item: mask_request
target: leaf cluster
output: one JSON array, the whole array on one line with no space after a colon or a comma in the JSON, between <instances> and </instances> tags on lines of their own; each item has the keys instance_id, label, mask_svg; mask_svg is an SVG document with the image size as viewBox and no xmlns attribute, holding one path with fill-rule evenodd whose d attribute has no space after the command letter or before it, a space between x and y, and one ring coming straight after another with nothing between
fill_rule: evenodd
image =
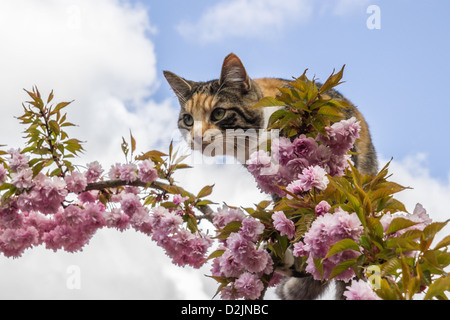
<instances>
[{"instance_id":1,"label":"leaf cluster","mask_svg":"<svg viewBox=\"0 0 450 320\"><path fill-rule=\"evenodd\" d=\"M344 177L329 177L330 184L323 194L319 194L316 201L326 200L334 204L331 210L340 207L347 212L355 212L364 228L363 235L356 241L349 239L344 239L331 246L325 258L316 262L319 270L324 259L345 250L354 250L360 253L357 258L345 261L335 267L332 271L330 279L340 274L351 267L359 278L367 278L366 271L371 265L379 268L377 294L384 299L412 299L414 295L423 291L427 288L425 299L430 299L434 297L440 299L447 299L445 292L450 289L450 278L445 270L450 263L450 255L447 250L450 243L450 236L446 237L432 248L431 247L437 233L449 222L433 222L422 229L414 227L419 224L402 216L394 217L387 228L383 227L381 220L385 214L393 214L397 212L406 212L404 204L394 198L395 194L408 188L388 180L388 163L376 176L362 175L352 165Z\"/></svg>"},{"instance_id":2,"label":"leaf cluster","mask_svg":"<svg viewBox=\"0 0 450 320\"><path fill-rule=\"evenodd\" d=\"M281 92L275 97L264 97L252 108L273 107L282 107L271 115L268 126L272 129L279 129L282 135L288 137L294 137L302 133L306 134L307 136L313 132L318 132L326 136L325 127L330 126L331 122L336 122L345 118L345 110L350 108L350 104L343 100L334 99L327 93L339 84L340 85L345 65L339 72L330 76L323 85L319 86L314 79L310 81L306 76L307 69L299 78L296 78L285 87L277 89Z\"/></svg>"},{"instance_id":3,"label":"leaf cluster","mask_svg":"<svg viewBox=\"0 0 450 320\"><path fill-rule=\"evenodd\" d=\"M44 102L38 89L35 86L31 91L25 90L31 99L23 105L24 114L16 118L24 125L28 126L25 132L26 146L21 153L29 153L35 157L29 163L32 168L34 176L40 172L45 168L49 168L49 174L52 176L63 176L74 169L70 159L73 158L83 152L82 142L78 139L70 138L64 128L75 126L73 123L67 121L67 114L63 110L72 102L60 102L55 105L51 103L54 97L53 90Z\"/></svg>"}]
</instances>

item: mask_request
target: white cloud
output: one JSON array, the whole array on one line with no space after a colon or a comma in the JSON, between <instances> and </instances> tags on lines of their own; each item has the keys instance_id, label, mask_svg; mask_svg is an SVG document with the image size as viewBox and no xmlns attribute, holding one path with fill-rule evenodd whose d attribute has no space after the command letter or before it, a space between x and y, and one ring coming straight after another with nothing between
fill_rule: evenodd
<instances>
[{"instance_id":1,"label":"white cloud","mask_svg":"<svg viewBox=\"0 0 450 320\"><path fill-rule=\"evenodd\" d=\"M358 11L358 10L362 10L366 8L370 5L373 0L337 0L332 10L333 14L338 15L346 15L354 13Z\"/></svg>"},{"instance_id":2,"label":"white cloud","mask_svg":"<svg viewBox=\"0 0 450 320\"><path fill-rule=\"evenodd\" d=\"M207 9L201 17L195 23L189 22L183 22L176 27L181 35L191 40L202 43L217 42L233 37L242 38L264 38L276 35L278 33L293 22L304 22L308 20L311 14L312 10L311 2L303 0L289 0L285 1L269 0L235 0L231 1L223 1Z\"/></svg>"},{"instance_id":3,"label":"white cloud","mask_svg":"<svg viewBox=\"0 0 450 320\"><path fill-rule=\"evenodd\" d=\"M80 126L69 131L72 136L87 141L85 154L79 161L80 165L98 159L108 171L108 163L123 161L120 146L122 136L128 137L131 128L137 141L139 150L146 151L162 139L170 137L177 110L171 107L171 100L159 103L146 99L158 85L154 47L148 36L154 31L145 10L117 0L40 1L26 0L0 1L0 38L2 42L0 53L0 91L1 95L0 144L6 144L10 147L23 147L22 130L14 116L19 116L22 111L21 102L29 99L22 89L37 85L42 95L48 95L53 88L56 95L54 101L76 100L68 109L68 120ZM54 253L42 247L27 250L23 257L14 260L1 257L2 271L0 281L4 289L0 294L2 298L182 298L175 285L176 279L160 273L162 266L171 263L163 251L143 235L130 231L121 233L110 230L103 230L96 234L84 251L78 254ZM81 290L68 290L66 283L68 277L67 268L71 265L79 266L81 273Z\"/></svg>"},{"instance_id":4,"label":"white cloud","mask_svg":"<svg viewBox=\"0 0 450 320\"><path fill-rule=\"evenodd\" d=\"M195 22L184 21L177 25L176 29L185 38L196 43L215 43L234 38L253 39L265 39L278 36L289 27L303 25L311 21L316 12L320 14L329 13L338 16L345 16L360 12L370 4L371 0L318 0L314 1L300 0L288 0L284 1L270 0L233 0L231 1L222 1L207 8Z\"/></svg>"},{"instance_id":5,"label":"white cloud","mask_svg":"<svg viewBox=\"0 0 450 320\"><path fill-rule=\"evenodd\" d=\"M88 157L103 159L110 158L120 151L120 137L135 127L148 128L147 132L139 131L133 132L143 148L160 139L159 132L152 131L152 126L162 126L161 118L155 121L154 116L155 111L164 116L164 121L173 115L169 100L160 105L143 101L157 87L156 60L153 43L147 38L154 30L144 9L127 5L121 5L122 1L110 0L88 1L39 1L17 0L19 1L5 1L0 4L0 37L2 41L2 49L0 53L0 76L2 123L0 130L1 142L12 146L20 144L18 122L12 118L21 114L21 102L28 98L21 88L31 89L34 84L38 86L42 94L48 95L52 88L55 92L55 100L76 100L68 109L70 119L81 127L69 131L84 141L88 141L86 147ZM118 139L110 138L118 135Z\"/></svg>"},{"instance_id":6,"label":"white cloud","mask_svg":"<svg viewBox=\"0 0 450 320\"><path fill-rule=\"evenodd\" d=\"M436 222L442 222L450 218L450 172L444 173L441 179L432 177L426 163L427 156L423 154L418 154L409 156L399 160L394 159L391 164L389 172L393 174L390 180L398 183L406 187L411 187L412 189L403 191L397 194L396 198L404 203L408 211L412 212L416 204L419 203L423 205L432 220ZM450 225L440 232L436 238L437 241L450 233ZM381 159L380 164L384 165L389 161Z\"/></svg>"}]
</instances>

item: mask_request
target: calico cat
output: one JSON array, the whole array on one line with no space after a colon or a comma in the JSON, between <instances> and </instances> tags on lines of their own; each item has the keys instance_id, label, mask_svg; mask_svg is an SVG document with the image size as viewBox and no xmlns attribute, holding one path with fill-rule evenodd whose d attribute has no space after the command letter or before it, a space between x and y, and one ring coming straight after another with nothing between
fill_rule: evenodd
<instances>
[{"instance_id":1,"label":"calico cat","mask_svg":"<svg viewBox=\"0 0 450 320\"><path fill-rule=\"evenodd\" d=\"M181 108L178 121L178 126L193 149L196 142L200 145L201 151L204 151L213 144L225 144L227 131L231 129L255 130L266 129L269 115L275 110L273 108L251 109L262 97L267 96L275 97L279 92L277 88L288 86L289 80L273 78L250 79L240 59L235 54L231 53L224 59L219 79L205 82L189 81L169 71L164 71L164 75L179 100ZM322 282L314 280L311 276L295 269L294 259L282 266L278 266L276 270L282 270L288 276L277 289L277 293L281 299L316 299L326 288ZM344 110L347 118L356 117L360 124L361 128L359 141L355 145L356 154L351 157L356 167L362 174L375 174L378 169L376 153L372 143L368 126L361 113L354 107L348 110ZM228 148L214 148L214 150L227 150L226 155L237 156L238 145L234 145L230 153ZM347 101L340 93L332 89L326 93L334 99L341 99ZM336 297L341 300L344 287L343 283L337 282ZM247 144L245 148L246 152L241 162L245 164L251 151ZM216 151L208 155L218 155ZM316 83L319 88L322 84ZM232 142L236 144L234 137Z\"/></svg>"}]
</instances>

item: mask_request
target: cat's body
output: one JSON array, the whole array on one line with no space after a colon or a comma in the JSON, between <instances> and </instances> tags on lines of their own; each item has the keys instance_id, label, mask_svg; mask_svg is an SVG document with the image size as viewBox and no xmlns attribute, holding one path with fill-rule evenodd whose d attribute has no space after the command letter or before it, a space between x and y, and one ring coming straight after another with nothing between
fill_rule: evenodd
<instances>
[{"instance_id":1,"label":"cat's body","mask_svg":"<svg viewBox=\"0 0 450 320\"><path fill-rule=\"evenodd\" d=\"M266 128L268 117L275 109L271 108L263 110L250 108L264 96L270 96L275 97L279 92L278 88L287 86L289 81L283 79L271 78L253 79L249 78L241 61L236 55L230 54L224 59L220 79L206 82L196 82L186 80L166 70L164 74L179 100L181 107L178 125L188 141L197 143L201 145L201 150L205 151L209 146L215 143L224 144L227 137L226 132L231 129L256 130ZM281 299L314 299L322 293L325 287L320 281L315 281L309 276L295 270L292 262L287 265L278 267L284 270L287 275L295 277L287 277L277 291ZM378 168L375 150L372 143L367 123L358 109L354 107L345 111L347 118L356 117L360 124L361 128L359 141L355 145L356 155L352 157L355 166L362 174L375 174ZM333 98L347 101L338 91L331 90L326 93ZM336 296L342 299L343 285L338 282ZM248 158L250 151L248 146L243 146L247 149L241 162L245 163ZM240 146L235 145L228 155L237 156L237 150ZM212 152L213 156L218 154Z\"/></svg>"}]
</instances>

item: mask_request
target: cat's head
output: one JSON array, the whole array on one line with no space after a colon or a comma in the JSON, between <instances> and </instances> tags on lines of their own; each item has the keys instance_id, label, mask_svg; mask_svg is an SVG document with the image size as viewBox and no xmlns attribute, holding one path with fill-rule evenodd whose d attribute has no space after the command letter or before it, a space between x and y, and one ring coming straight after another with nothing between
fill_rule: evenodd
<instances>
[{"instance_id":1,"label":"cat's head","mask_svg":"<svg viewBox=\"0 0 450 320\"><path fill-rule=\"evenodd\" d=\"M248 138L243 140L235 137L231 137L232 133L240 135L243 131L251 135L254 131L262 128L264 123L263 112L259 109L250 108L263 97L259 87L248 75L240 59L235 54L231 53L224 59L219 79L205 82L199 82L187 80L169 71L164 71L164 75L179 100L181 108L178 120L178 126L191 148L202 151L204 155L210 156L226 154L236 156L237 149L245 147L242 142L248 143Z\"/></svg>"}]
</instances>

